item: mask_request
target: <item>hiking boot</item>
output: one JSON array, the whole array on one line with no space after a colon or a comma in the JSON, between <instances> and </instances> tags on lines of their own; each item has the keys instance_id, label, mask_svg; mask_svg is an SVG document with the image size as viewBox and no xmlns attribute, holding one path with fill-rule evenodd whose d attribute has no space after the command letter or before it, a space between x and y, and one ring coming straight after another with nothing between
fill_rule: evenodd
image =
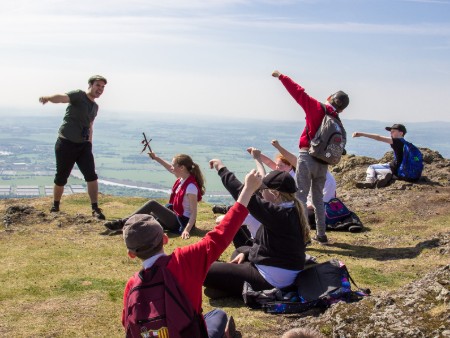
<instances>
[{"instance_id":1,"label":"hiking boot","mask_svg":"<svg viewBox=\"0 0 450 338\"><path fill-rule=\"evenodd\" d=\"M316 236L312 238L315 241L322 245L328 245L329 243L326 235L321 236L317 235Z\"/></svg>"},{"instance_id":2,"label":"hiking boot","mask_svg":"<svg viewBox=\"0 0 450 338\"><path fill-rule=\"evenodd\" d=\"M55 213L60 211L59 207L54 205L53 205L50 210L51 213Z\"/></svg>"},{"instance_id":3,"label":"hiking boot","mask_svg":"<svg viewBox=\"0 0 450 338\"><path fill-rule=\"evenodd\" d=\"M120 230L124 227L125 223L126 222L122 219L116 219L118 220L109 221L105 223L104 222L104 226L110 230L114 231L119 230Z\"/></svg>"},{"instance_id":4,"label":"hiking boot","mask_svg":"<svg viewBox=\"0 0 450 338\"><path fill-rule=\"evenodd\" d=\"M212 208L213 213L218 214L226 214L230 207L226 205L214 205Z\"/></svg>"},{"instance_id":5,"label":"hiking boot","mask_svg":"<svg viewBox=\"0 0 450 338\"><path fill-rule=\"evenodd\" d=\"M382 188L388 186L390 182L392 179L393 175L391 173L387 173L382 179L376 181L376 188Z\"/></svg>"},{"instance_id":6,"label":"hiking boot","mask_svg":"<svg viewBox=\"0 0 450 338\"><path fill-rule=\"evenodd\" d=\"M92 210L92 216L100 220L105 220L106 218L102 212L102 209L98 208Z\"/></svg>"},{"instance_id":7,"label":"hiking boot","mask_svg":"<svg viewBox=\"0 0 450 338\"><path fill-rule=\"evenodd\" d=\"M236 326L234 320L235 319L231 316L229 316L228 320L226 325L224 334L222 338L235 338L236 336Z\"/></svg>"},{"instance_id":8,"label":"hiking boot","mask_svg":"<svg viewBox=\"0 0 450 338\"><path fill-rule=\"evenodd\" d=\"M356 182L355 187L361 189L374 189L376 184L374 183L376 182L363 181L361 182Z\"/></svg>"}]
</instances>

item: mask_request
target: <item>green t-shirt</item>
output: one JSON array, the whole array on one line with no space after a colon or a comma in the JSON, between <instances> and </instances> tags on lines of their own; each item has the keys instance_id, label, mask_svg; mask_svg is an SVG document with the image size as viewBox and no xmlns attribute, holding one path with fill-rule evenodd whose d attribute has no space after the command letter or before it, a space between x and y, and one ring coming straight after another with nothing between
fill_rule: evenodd
<instances>
[{"instance_id":1,"label":"green t-shirt","mask_svg":"<svg viewBox=\"0 0 450 338\"><path fill-rule=\"evenodd\" d=\"M69 97L70 102L67 107L63 122L59 130L59 135L75 143L81 143L89 141L90 125L94 120L97 115L98 109L98 105L94 102L90 100L85 92L81 90L76 90L66 93Z\"/></svg>"}]
</instances>

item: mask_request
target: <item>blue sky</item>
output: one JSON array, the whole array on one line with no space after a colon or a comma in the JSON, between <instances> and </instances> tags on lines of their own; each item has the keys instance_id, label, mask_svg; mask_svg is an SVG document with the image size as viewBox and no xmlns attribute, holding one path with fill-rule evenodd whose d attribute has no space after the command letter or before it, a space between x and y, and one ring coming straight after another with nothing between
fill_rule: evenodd
<instances>
[{"instance_id":1,"label":"blue sky","mask_svg":"<svg viewBox=\"0 0 450 338\"><path fill-rule=\"evenodd\" d=\"M271 77L272 70L277 69L304 86L309 94L323 100L331 93L341 89L349 93L351 102L343 118L388 121L386 122L450 121L448 98L450 90L450 0L174 0L100 0L94 1L38 0L0 0L2 7L0 14L0 115L14 111L41 114L62 111L62 106L43 107L38 104L38 96L86 88L88 76L102 73L109 81L104 94L98 101L102 113L125 118L139 114L172 116L179 120L193 115L242 117L268 119L303 120L303 113L278 80Z\"/></svg>"}]
</instances>

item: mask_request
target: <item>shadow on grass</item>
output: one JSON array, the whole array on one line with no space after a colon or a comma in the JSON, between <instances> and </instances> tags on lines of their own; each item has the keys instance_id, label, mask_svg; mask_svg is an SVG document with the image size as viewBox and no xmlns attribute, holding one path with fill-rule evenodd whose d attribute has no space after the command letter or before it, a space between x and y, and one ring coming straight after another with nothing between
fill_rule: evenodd
<instances>
[{"instance_id":1,"label":"shadow on grass","mask_svg":"<svg viewBox=\"0 0 450 338\"><path fill-rule=\"evenodd\" d=\"M380 261L385 261L403 259L412 259L416 257L421 253L423 249L439 247L440 240L437 238L424 241L419 243L413 247L387 248L379 248L370 246L354 245L343 243L334 243L325 248L309 248L308 251L314 251L327 254L333 254L346 256L360 258L371 258ZM337 248L342 250L333 250L333 248Z\"/></svg>"}]
</instances>

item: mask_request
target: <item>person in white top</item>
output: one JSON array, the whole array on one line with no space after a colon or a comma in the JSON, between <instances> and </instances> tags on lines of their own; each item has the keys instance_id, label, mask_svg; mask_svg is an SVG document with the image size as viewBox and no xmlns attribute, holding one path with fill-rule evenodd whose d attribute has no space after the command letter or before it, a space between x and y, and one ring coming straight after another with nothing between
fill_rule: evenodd
<instances>
[{"instance_id":1,"label":"person in white top","mask_svg":"<svg viewBox=\"0 0 450 338\"><path fill-rule=\"evenodd\" d=\"M185 154L179 154L174 157L170 163L162 159L152 152L149 153L150 158L154 160L160 164L177 178L172 188L172 192L168 204L164 206L153 200L148 201L148 202L132 214L151 214L156 218L164 228L172 232L180 234L183 239L190 239L190 232L196 223L198 202L201 200L205 192L204 179L203 175L197 163L194 163L191 157ZM130 216L125 218L107 222L103 225L111 230L118 230L122 228Z\"/></svg>"}]
</instances>

